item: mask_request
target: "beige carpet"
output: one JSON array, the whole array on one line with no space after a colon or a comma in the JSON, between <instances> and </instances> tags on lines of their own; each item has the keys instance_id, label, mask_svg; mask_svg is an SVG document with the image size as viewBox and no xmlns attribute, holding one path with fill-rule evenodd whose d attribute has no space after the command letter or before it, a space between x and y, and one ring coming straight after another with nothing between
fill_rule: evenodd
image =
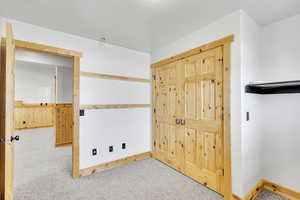
<instances>
[{"instance_id":1,"label":"beige carpet","mask_svg":"<svg viewBox=\"0 0 300 200\"><path fill-rule=\"evenodd\" d=\"M220 195L199 184L158 161L151 159L146 159L108 170L75 180L70 177L71 171L71 148L54 148L52 142L53 130L49 129L42 129L33 131L27 131L22 134L20 133L21 139L16 148L17 157L16 164L16 177L15 200L219 200L223 199ZM267 192L259 196L256 200L284 200ZM33 143L34 138L38 138L41 142Z\"/></svg>"},{"instance_id":2,"label":"beige carpet","mask_svg":"<svg viewBox=\"0 0 300 200\"><path fill-rule=\"evenodd\" d=\"M274 193L267 190L263 190L257 197L255 200L288 200L287 198L280 196Z\"/></svg>"}]
</instances>

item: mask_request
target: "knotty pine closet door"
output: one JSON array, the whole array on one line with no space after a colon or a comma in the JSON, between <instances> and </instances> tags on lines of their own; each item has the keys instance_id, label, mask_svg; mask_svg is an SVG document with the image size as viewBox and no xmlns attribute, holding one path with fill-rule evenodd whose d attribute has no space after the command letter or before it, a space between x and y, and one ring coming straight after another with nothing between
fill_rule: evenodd
<instances>
[{"instance_id":1,"label":"knotty pine closet door","mask_svg":"<svg viewBox=\"0 0 300 200\"><path fill-rule=\"evenodd\" d=\"M154 157L183 173L220 194L224 194L224 153L223 130L223 62L222 48L220 47L159 67L154 69L155 77L155 100L154 105L155 109L154 128Z\"/></svg>"},{"instance_id":2,"label":"knotty pine closet door","mask_svg":"<svg viewBox=\"0 0 300 200\"><path fill-rule=\"evenodd\" d=\"M156 98L155 107L155 112L154 143L154 150L153 152L156 158L170 165L180 171L184 169L184 153L183 149L184 141L184 128L177 124L176 125L176 121L177 117L180 113L181 106L179 105L181 97L180 86L180 80L179 82L181 68L179 62L175 62L156 69L155 85L155 100Z\"/></svg>"}]
</instances>

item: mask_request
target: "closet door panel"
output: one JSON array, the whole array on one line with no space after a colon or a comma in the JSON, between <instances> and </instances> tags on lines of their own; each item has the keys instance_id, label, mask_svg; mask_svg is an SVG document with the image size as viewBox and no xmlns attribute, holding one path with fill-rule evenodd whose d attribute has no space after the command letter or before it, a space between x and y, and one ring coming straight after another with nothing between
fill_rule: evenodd
<instances>
[{"instance_id":1,"label":"closet door panel","mask_svg":"<svg viewBox=\"0 0 300 200\"><path fill-rule=\"evenodd\" d=\"M155 93L155 100L156 98L155 107L156 111L155 116L155 129L156 129L154 141L154 156L160 160L174 167L178 166L177 157L177 127L175 122L176 118L178 94L177 87L177 80L176 63L172 63L156 70Z\"/></svg>"},{"instance_id":2,"label":"closet door panel","mask_svg":"<svg viewBox=\"0 0 300 200\"><path fill-rule=\"evenodd\" d=\"M222 115L223 100L222 85L222 64L220 61L222 57L222 48L218 48L184 59L183 62L184 71L183 75L183 99L185 103L183 107L184 111L184 125L186 129L185 140L185 173L196 180L210 188L222 194L223 167L223 137L222 128L223 124Z\"/></svg>"}]
</instances>

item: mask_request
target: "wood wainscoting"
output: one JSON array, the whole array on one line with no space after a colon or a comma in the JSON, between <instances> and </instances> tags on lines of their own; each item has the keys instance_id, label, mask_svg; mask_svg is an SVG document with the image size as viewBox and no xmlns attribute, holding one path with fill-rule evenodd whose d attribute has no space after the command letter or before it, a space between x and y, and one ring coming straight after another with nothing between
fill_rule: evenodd
<instances>
[{"instance_id":1,"label":"wood wainscoting","mask_svg":"<svg viewBox=\"0 0 300 200\"><path fill-rule=\"evenodd\" d=\"M54 125L54 104L40 103L42 104L25 104L21 101L16 101L15 104L14 115L15 113L14 120L14 126L16 130L31 129L38 128L53 127Z\"/></svg>"},{"instance_id":2,"label":"wood wainscoting","mask_svg":"<svg viewBox=\"0 0 300 200\"><path fill-rule=\"evenodd\" d=\"M260 192L265 189L275 193L279 195L287 198L291 200L300 200L300 192L297 192L281 185L273 183L267 180L263 179L243 198L233 194L232 197L233 200L253 200L258 196Z\"/></svg>"},{"instance_id":3,"label":"wood wainscoting","mask_svg":"<svg viewBox=\"0 0 300 200\"><path fill-rule=\"evenodd\" d=\"M14 125L16 130L33 129L38 128L42 128L55 127L56 131L55 136L55 147L70 145L72 144L73 136L73 121L72 104L49 104L45 103L37 104L25 104L21 101L15 101L15 114Z\"/></svg>"},{"instance_id":4,"label":"wood wainscoting","mask_svg":"<svg viewBox=\"0 0 300 200\"><path fill-rule=\"evenodd\" d=\"M55 141L56 141L55 145L56 147L70 145L72 144L73 136L73 123L72 104L56 104L55 121L56 135L55 133L56 137Z\"/></svg>"}]
</instances>

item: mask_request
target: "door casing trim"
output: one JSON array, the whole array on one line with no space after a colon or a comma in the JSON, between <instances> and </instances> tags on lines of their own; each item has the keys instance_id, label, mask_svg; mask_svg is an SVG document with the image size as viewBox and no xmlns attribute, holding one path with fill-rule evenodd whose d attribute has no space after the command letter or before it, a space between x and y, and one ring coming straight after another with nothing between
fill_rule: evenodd
<instances>
[{"instance_id":1,"label":"door casing trim","mask_svg":"<svg viewBox=\"0 0 300 200\"><path fill-rule=\"evenodd\" d=\"M80 168L79 164L80 160L79 147L79 125L80 95L80 57L84 55L81 52L65 49L55 47L26 41L19 40L15 40L15 49L24 49L37 52L70 58L73 60L73 89L72 87L73 95L72 99L73 111L73 131L72 154L72 178L80 178ZM7 40L3 36L2 40Z\"/></svg>"}]
</instances>

